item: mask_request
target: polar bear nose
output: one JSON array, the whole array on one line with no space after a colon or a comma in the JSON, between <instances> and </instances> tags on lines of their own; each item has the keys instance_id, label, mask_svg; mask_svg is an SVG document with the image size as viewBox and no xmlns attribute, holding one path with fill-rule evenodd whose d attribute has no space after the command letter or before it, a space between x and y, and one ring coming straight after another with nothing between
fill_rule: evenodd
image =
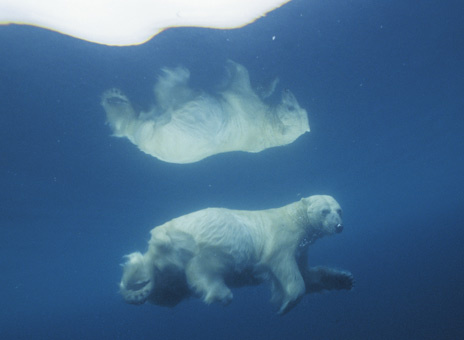
<instances>
[{"instance_id":1,"label":"polar bear nose","mask_svg":"<svg viewBox=\"0 0 464 340\"><path fill-rule=\"evenodd\" d=\"M343 231L343 225L341 224L337 224L335 228L335 230L338 234L339 233Z\"/></svg>"}]
</instances>

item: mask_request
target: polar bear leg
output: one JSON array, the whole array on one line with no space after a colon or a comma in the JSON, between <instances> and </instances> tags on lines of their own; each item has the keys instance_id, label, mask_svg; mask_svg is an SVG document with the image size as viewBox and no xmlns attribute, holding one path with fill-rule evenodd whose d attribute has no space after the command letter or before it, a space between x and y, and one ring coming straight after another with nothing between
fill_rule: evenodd
<instances>
[{"instance_id":1,"label":"polar bear leg","mask_svg":"<svg viewBox=\"0 0 464 340\"><path fill-rule=\"evenodd\" d=\"M114 89L107 90L102 96L101 100L101 104L106 112L107 118L107 122L109 123L113 130L114 135L118 137L124 137L127 133L128 126L135 121L137 121L137 116L128 98L120 90L112 88Z\"/></svg>"},{"instance_id":2,"label":"polar bear leg","mask_svg":"<svg viewBox=\"0 0 464 340\"><path fill-rule=\"evenodd\" d=\"M224 265L221 261L220 256L217 256L203 252L203 253L194 257L187 266L186 271L186 276L188 284L194 292L202 297L205 303L210 304L214 302L220 302L223 304L227 304L231 302L233 295L229 288L225 285L223 276L224 270Z\"/></svg>"},{"instance_id":3,"label":"polar bear leg","mask_svg":"<svg viewBox=\"0 0 464 340\"><path fill-rule=\"evenodd\" d=\"M283 254L279 260L274 262L271 268L271 271L274 276L272 286L273 292L272 301L280 305L279 314L284 314L294 307L299 301L305 293L305 283L295 260L292 256L284 256L287 254Z\"/></svg>"},{"instance_id":4,"label":"polar bear leg","mask_svg":"<svg viewBox=\"0 0 464 340\"><path fill-rule=\"evenodd\" d=\"M351 290L354 285L354 280L353 276L350 272L322 266L318 266L302 270L302 274L305 282L306 288L306 293L310 293L319 292L325 290Z\"/></svg>"},{"instance_id":5,"label":"polar bear leg","mask_svg":"<svg viewBox=\"0 0 464 340\"><path fill-rule=\"evenodd\" d=\"M136 304L144 304L153 290L153 283L149 268L143 255L138 252L126 255L127 261L123 266L123 275L120 284L120 292L127 303Z\"/></svg>"}]
</instances>

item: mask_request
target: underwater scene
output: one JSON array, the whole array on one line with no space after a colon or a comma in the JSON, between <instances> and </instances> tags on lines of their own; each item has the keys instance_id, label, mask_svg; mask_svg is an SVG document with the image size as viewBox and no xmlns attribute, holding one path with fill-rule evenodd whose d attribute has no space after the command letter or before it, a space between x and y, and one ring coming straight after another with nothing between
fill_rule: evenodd
<instances>
[{"instance_id":1,"label":"underwater scene","mask_svg":"<svg viewBox=\"0 0 464 340\"><path fill-rule=\"evenodd\" d=\"M209 0L59 1L0 0L0 123L4 131L0 135L0 339L159 339L163 340L398 339L464 339L464 30L462 1L298 0Z\"/></svg>"}]
</instances>

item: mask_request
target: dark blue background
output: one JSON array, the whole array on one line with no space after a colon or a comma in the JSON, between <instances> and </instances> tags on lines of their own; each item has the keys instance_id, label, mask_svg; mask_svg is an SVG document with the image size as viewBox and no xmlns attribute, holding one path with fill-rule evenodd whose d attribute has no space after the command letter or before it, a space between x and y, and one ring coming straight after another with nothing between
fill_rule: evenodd
<instances>
[{"instance_id":1,"label":"dark blue background","mask_svg":"<svg viewBox=\"0 0 464 340\"><path fill-rule=\"evenodd\" d=\"M253 24L238 30L224 31L186 28L170 29L140 47L99 46L38 28L15 26L0 26L0 230L0 338L5 339L454 339L464 339L464 176L464 96L464 30L462 1L295 0ZM263 209L283 205L313 194L332 194L344 208L345 232L319 241L309 251L311 265L326 264L353 271L356 278L355 290L308 296L290 313L279 318L269 302L268 287L234 290L234 302L227 307L203 305L199 300L189 300L172 309L146 305L137 307L124 304L118 293L122 256L136 250L145 251L151 228L177 216L212 205L238 209ZM148 108L152 99L152 87L161 67L183 65L191 69L193 86L212 90L220 83L228 57L248 67L254 85L265 84L280 76L279 91L289 87L308 112L311 130L291 145L253 154L239 152L217 155L195 164L181 165L164 163L137 150L127 140L112 138L99 102L101 93L109 87L120 87L141 108Z\"/></svg>"}]
</instances>

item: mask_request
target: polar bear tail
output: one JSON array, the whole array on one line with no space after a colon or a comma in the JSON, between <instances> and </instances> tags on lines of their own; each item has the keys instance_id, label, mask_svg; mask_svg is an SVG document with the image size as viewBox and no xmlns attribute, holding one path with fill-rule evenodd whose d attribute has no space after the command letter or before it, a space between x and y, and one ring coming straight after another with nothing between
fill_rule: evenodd
<instances>
[{"instance_id":1,"label":"polar bear tail","mask_svg":"<svg viewBox=\"0 0 464 340\"><path fill-rule=\"evenodd\" d=\"M120 293L128 304L142 304L146 302L153 289L153 283L151 278L150 271L143 256L139 251L125 256L127 260L125 264L123 264L123 275L120 284Z\"/></svg>"}]
</instances>

